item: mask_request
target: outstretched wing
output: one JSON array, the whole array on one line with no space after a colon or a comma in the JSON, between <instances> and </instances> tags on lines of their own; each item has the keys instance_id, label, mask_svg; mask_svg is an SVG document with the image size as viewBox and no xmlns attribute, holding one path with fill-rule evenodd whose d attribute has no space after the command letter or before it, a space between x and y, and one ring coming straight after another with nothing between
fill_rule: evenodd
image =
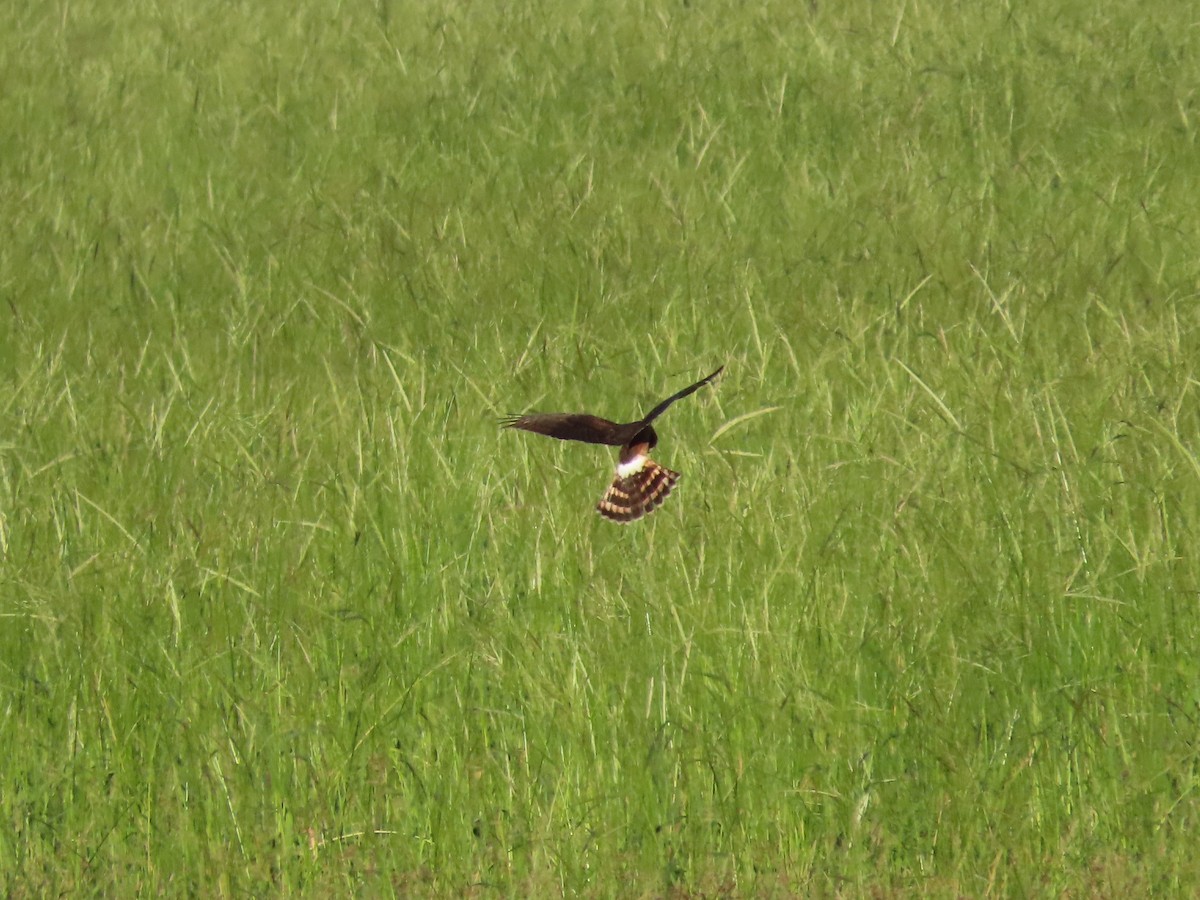
<instances>
[{"instance_id":1,"label":"outstretched wing","mask_svg":"<svg viewBox=\"0 0 1200 900\"><path fill-rule=\"evenodd\" d=\"M673 403L691 394L717 377L724 370L722 366L705 378L685 388L663 401L644 417L643 424L649 424L666 410Z\"/></svg>"},{"instance_id":2,"label":"outstretched wing","mask_svg":"<svg viewBox=\"0 0 1200 900\"><path fill-rule=\"evenodd\" d=\"M619 466L616 477L596 508L600 515L612 521L622 524L627 524L648 514L663 503L680 477L678 473L659 465L648 457L639 457L641 466L629 472L630 465Z\"/></svg>"},{"instance_id":3,"label":"outstretched wing","mask_svg":"<svg viewBox=\"0 0 1200 900\"><path fill-rule=\"evenodd\" d=\"M616 423L592 415L559 413L539 414L535 413L519 416L510 416L500 420L503 427L520 429L559 439L618 446L624 443L626 435Z\"/></svg>"}]
</instances>

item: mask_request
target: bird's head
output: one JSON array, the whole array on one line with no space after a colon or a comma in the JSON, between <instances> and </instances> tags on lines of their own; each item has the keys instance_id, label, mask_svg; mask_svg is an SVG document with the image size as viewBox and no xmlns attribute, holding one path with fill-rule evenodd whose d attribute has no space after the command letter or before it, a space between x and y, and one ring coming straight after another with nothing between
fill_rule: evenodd
<instances>
[{"instance_id":1,"label":"bird's head","mask_svg":"<svg viewBox=\"0 0 1200 900\"><path fill-rule=\"evenodd\" d=\"M649 449L655 448L658 439L655 429L649 425L645 425L629 443L632 444L645 443Z\"/></svg>"}]
</instances>

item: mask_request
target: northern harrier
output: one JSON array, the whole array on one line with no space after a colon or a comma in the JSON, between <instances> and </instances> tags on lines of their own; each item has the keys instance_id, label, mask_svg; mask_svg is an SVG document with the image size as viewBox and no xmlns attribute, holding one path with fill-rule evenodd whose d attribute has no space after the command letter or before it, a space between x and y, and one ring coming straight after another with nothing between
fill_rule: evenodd
<instances>
[{"instance_id":1,"label":"northern harrier","mask_svg":"<svg viewBox=\"0 0 1200 900\"><path fill-rule=\"evenodd\" d=\"M649 450L656 446L658 437L651 423L673 403L691 394L717 377L723 370L723 366L707 377L681 390L660 403L641 419L625 424L619 424L588 414L550 413L506 417L500 421L504 427L520 429L560 439L621 447L615 478L597 507L597 511L606 518L625 525L651 512L665 501L680 475L650 460Z\"/></svg>"}]
</instances>

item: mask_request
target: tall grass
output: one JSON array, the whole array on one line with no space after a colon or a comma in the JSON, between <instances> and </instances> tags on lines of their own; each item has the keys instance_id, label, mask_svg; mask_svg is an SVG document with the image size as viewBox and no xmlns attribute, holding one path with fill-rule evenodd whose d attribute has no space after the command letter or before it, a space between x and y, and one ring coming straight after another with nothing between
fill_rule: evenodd
<instances>
[{"instance_id":1,"label":"tall grass","mask_svg":"<svg viewBox=\"0 0 1200 900\"><path fill-rule=\"evenodd\" d=\"M1187 895L1196 892L1200 608L1197 365L1199 352L1195 21L1185 5L852 3L516 5L307 3L298 7L90 2L9 4L0 15L0 295L0 742L0 881L6 893L705 896ZM663 510L627 529L593 515L614 461L600 449L498 431L495 416L537 407L629 417L723 362L726 376L664 416L658 456L685 478Z\"/></svg>"}]
</instances>

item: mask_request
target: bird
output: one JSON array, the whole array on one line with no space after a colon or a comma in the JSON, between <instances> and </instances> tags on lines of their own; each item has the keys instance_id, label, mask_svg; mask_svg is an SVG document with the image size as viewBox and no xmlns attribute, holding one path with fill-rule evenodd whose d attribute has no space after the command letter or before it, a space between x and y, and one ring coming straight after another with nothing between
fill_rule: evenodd
<instances>
[{"instance_id":1,"label":"bird","mask_svg":"<svg viewBox=\"0 0 1200 900\"><path fill-rule=\"evenodd\" d=\"M713 381L724 370L723 365L716 371L665 399L642 418L632 422L620 424L586 413L535 413L508 416L501 419L501 427L523 430L558 439L621 447L614 479L595 508L601 516L616 523L627 524L637 520L658 508L672 491L680 475L652 460L648 452L657 445L658 435L652 423L674 403Z\"/></svg>"}]
</instances>

